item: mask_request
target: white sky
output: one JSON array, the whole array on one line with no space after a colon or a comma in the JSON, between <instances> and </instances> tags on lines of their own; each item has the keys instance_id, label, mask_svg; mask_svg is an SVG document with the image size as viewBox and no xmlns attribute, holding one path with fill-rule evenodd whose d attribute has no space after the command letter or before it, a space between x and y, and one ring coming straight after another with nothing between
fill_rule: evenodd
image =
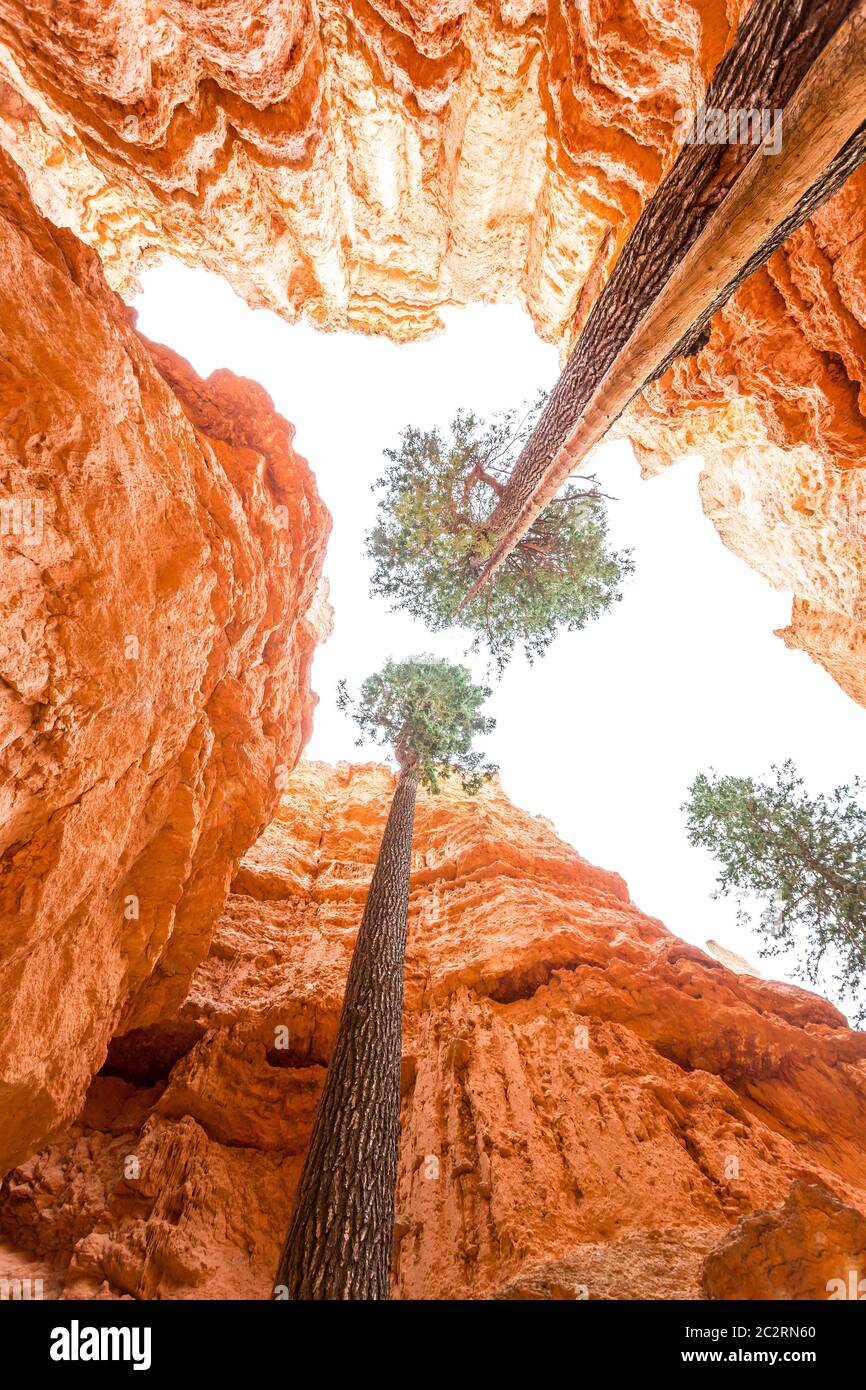
<instances>
[{"instance_id":1,"label":"white sky","mask_svg":"<svg viewBox=\"0 0 866 1390\"><path fill-rule=\"evenodd\" d=\"M712 937L777 978L796 978L781 958L759 961L759 938L738 926L731 901L712 902L715 861L687 844L681 806L694 773L713 766L723 773L764 774L772 762L793 756L813 791L850 779L866 727L866 717L805 654L787 651L772 630L787 624L791 602L727 551L700 509L696 485L699 461L680 464L652 481L642 481L627 443L600 447L593 466L605 491L619 500L608 504L613 543L633 550L637 570L620 605L582 633L564 634L533 668L516 655L486 708L499 722L483 747L500 768L504 788L517 805L552 819L562 837L590 861L623 874L635 902L682 937L701 946ZM312 682L321 699L306 756L326 760L382 758L380 750L355 748L356 727L335 708L335 683L344 676L353 688L387 659L428 651L466 661L461 633L429 634L423 626L370 597L363 535L373 522L377 501L370 488L382 470L381 448L394 444L403 425L446 425L461 404L483 415L518 404L554 382L558 371L556 352L536 338L529 319L513 304L453 310L440 337L406 347L351 334L327 335L247 307L218 276L167 262L145 274L137 306L141 331L181 352L203 376L222 365L265 385L280 412L297 426L296 448L309 459L335 523L326 563L335 615L335 634L316 654ZM482 675L484 660L468 661Z\"/></svg>"}]
</instances>

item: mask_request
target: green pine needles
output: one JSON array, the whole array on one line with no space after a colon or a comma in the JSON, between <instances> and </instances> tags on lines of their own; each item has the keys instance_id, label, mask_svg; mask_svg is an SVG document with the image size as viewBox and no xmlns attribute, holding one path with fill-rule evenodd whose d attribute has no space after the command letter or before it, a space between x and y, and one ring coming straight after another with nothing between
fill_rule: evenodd
<instances>
[{"instance_id":1,"label":"green pine needles","mask_svg":"<svg viewBox=\"0 0 866 1390\"><path fill-rule=\"evenodd\" d=\"M749 921L746 899L755 897L765 902L756 925L769 943L760 954L770 956L795 948L801 973L814 985L825 958L829 958L839 990L856 998L862 992L866 971L866 785L859 778L824 795L810 796L792 760L772 768L770 780L701 774L694 779L685 807L690 843L708 849L721 863L716 896L731 895L736 899L740 916ZM858 1022L866 1021L866 1000L857 1014Z\"/></svg>"},{"instance_id":2,"label":"green pine needles","mask_svg":"<svg viewBox=\"0 0 866 1390\"><path fill-rule=\"evenodd\" d=\"M338 703L341 710L350 713L361 731L359 745L368 739L391 748L402 768L416 768L420 781L431 793L439 792L441 776L460 775L464 790L475 795L497 769L471 747L476 736L491 732L496 722L479 711L491 692L487 687L474 684L469 669L426 654L398 662L388 661L380 672L365 678L356 700L349 695L345 680L339 683Z\"/></svg>"},{"instance_id":3,"label":"green pine needles","mask_svg":"<svg viewBox=\"0 0 866 1390\"><path fill-rule=\"evenodd\" d=\"M367 552L374 562L372 589L437 632L456 624L471 631L473 650L486 648L500 674L517 646L522 645L530 661L544 653L558 631L579 629L606 612L621 595L622 580L633 570L630 554L609 549L604 500L593 477L584 478L584 489L570 481L550 503L505 562L493 581L459 613L460 604L497 542L489 521L521 448L532 429L544 400L542 396L520 417L513 411L498 415L488 424L469 411L458 411L448 431L405 428L397 449L384 450L390 464L376 485L383 490L377 522L367 538Z\"/></svg>"}]
</instances>

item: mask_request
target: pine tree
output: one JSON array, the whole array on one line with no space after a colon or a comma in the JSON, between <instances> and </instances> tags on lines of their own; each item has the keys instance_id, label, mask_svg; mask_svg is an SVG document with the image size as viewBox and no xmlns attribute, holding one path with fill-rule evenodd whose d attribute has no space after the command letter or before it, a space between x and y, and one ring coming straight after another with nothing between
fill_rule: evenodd
<instances>
[{"instance_id":1,"label":"pine tree","mask_svg":"<svg viewBox=\"0 0 866 1390\"><path fill-rule=\"evenodd\" d=\"M340 707L350 709L363 734L393 748L400 770L354 950L338 1030L276 1278L275 1297L295 1299L387 1299L394 1223L394 1193L398 1156L403 978L414 809L419 785L436 794L442 775L459 775L466 791L475 794L494 769L471 747L475 735L491 731L494 722L479 712L490 690L473 684L467 669L425 656L387 665L364 682L356 702L341 685Z\"/></svg>"},{"instance_id":2,"label":"pine tree","mask_svg":"<svg viewBox=\"0 0 866 1390\"><path fill-rule=\"evenodd\" d=\"M514 459L531 428L542 405L541 398L519 418L511 411L486 423L467 410L458 412L447 433L406 428L397 449L384 451L390 465L376 486L384 490L375 527L367 537L367 551L375 563L372 590L437 631L459 624L472 632L474 648L486 647L500 672L521 643L530 660L542 654L559 631L578 629L607 611L620 595L620 585L632 568L630 557L608 547L604 497L591 474L567 484L512 551L493 584L461 609L466 593L492 551L497 536L489 521L506 487Z\"/></svg>"},{"instance_id":3,"label":"pine tree","mask_svg":"<svg viewBox=\"0 0 866 1390\"><path fill-rule=\"evenodd\" d=\"M799 969L811 983L817 983L824 957L832 959L835 980L842 993L856 996L866 979L866 786L858 779L825 795L809 796L792 760L771 769L773 780L761 782L752 778L700 774L694 779L686 805L689 842L709 850L721 863L716 895L734 895L742 918L749 919L749 899L758 898L764 905L755 924L768 942L761 954L771 956L793 948L799 952ZM857 1017L866 1017L866 1002Z\"/></svg>"}]
</instances>

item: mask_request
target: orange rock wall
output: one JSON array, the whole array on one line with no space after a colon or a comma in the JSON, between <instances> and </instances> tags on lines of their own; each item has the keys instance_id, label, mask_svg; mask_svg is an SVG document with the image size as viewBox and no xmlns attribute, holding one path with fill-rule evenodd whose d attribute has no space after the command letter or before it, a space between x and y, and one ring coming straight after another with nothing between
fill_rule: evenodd
<instances>
[{"instance_id":1,"label":"orange rock wall","mask_svg":"<svg viewBox=\"0 0 866 1390\"><path fill-rule=\"evenodd\" d=\"M318 588L328 522L309 471L263 390L222 371L203 383L174 353L144 341L106 282L128 293L140 268L166 252L224 273L249 301L319 325L412 338L435 329L446 304L517 297L544 337L567 348L673 152L674 112L696 102L746 5L738 0L585 0L318 0L157 1L0 0L0 558L0 1171L15 1165L0 1199L0 1271L35 1269L71 1296L265 1297L333 1037L351 947L392 784L383 769L305 767L224 897L239 860L270 818L310 727L309 661L324 612ZM395 1292L416 1297L689 1297L813 1290L862 1242L866 1045L828 1004L802 991L734 975L638 912L617 877L595 870L492 787L478 808L453 791L419 805L409 958ZM811 653L853 697L866 704L866 609L863 590L866 177L860 172L718 315L708 346L649 390L624 422L649 473L691 451L704 454L703 503L727 545L796 598L785 641ZM764 1238L779 1252L771 1274L751 1257ZM802 1255L817 1230L827 1247Z\"/></svg>"},{"instance_id":2,"label":"orange rock wall","mask_svg":"<svg viewBox=\"0 0 866 1390\"><path fill-rule=\"evenodd\" d=\"M558 342L574 331L584 279L626 234L672 151L676 109L694 102L729 40L746 0L629 1L507 0L230 0L207 6L188 0L143 4L138 0L0 0L0 139L26 169L39 199L99 251L114 285L127 287L140 264L165 251L224 273L248 300L329 328L350 327L406 340L436 328L444 304L519 296L544 336Z\"/></svg>"},{"instance_id":3,"label":"orange rock wall","mask_svg":"<svg viewBox=\"0 0 866 1390\"><path fill-rule=\"evenodd\" d=\"M0 1173L76 1115L114 1032L151 1021L180 1004L209 940L238 860L270 818L279 796L278 779L294 766L311 726L310 660L318 632L306 616L316 596L329 522L307 464L292 451L292 430L259 386L222 371L202 382L180 358L136 334L131 313L106 285L95 253L39 217L14 166L0 154L0 859Z\"/></svg>"},{"instance_id":4,"label":"orange rock wall","mask_svg":"<svg viewBox=\"0 0 866 1390\"><path fill-rule=\"evenodd\" d=\"M807 991L738 974L676 938L632 904L621 878L590 866L542 820L515 809L496 783L476 803L454 788L419 798L411 886L394 1294L414 1298L700 1298L730 1279L729 1243L751 1239L736 1223L760 1211L781 1251L777 1269L756 1266L738 1296L772 1297L787 1277L800 1292L844 1259L866 1213L866 1035L850 1031L834 1007ZM75 1127L11 1174L0 1198L0 1261L39 1271L68 1296L267 1297L335 1031L350 954L395 779L381 766L300 764L272 825L242 862L208 956L196 971L183 1007L115 1040ZM796 1233L816 1226L779 1215L795 1181L817 1191L827 1235L810 1284Z\"/></svg>"}]
</instances>

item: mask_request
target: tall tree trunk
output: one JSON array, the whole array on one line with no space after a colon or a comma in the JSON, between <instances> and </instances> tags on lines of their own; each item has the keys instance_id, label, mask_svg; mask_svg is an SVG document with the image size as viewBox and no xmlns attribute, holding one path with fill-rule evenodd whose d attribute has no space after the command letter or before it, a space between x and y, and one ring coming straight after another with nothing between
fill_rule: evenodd
<instances>
[{"instance_id":1,"label":"tall tree trunk","mask_svg":"<svg viewBox=\"0 0 866 1390\"><path fill-rule=\"evenodd\" d=\"M489 521L499 543L470 594L489 578L568 473L610 424L608 407L616 394L616 414L677 355L696 350L710 318L743 279L768 257L786 235L816 210L863 158L863 139L851 139L844 157L834 158L862 119L862 103L855 94L862 75L857 56L863 43L862 0L754 0L706 93L705 107L723 110L783 110L783 142L795 144L788 123L801 87L807 91L809 74L850 19L848 42L839 44L838 66L847 65L852 77L851 94L837 90L836 126L826 119L812 143L821 150L837 126L840 138L790 202L774 216L780 200L779 180L772 182L778 155L765 155L750 144L687 144L643 212L587 320L586 325ZM742 238L740 260L722 280L704 285L704 302L693 289L694 310L670 344L663 344L661 332L644 333L653 318L674 321L677 273L692 251L693 278L701 279L703 262L714 263L714 249L707 235L720 225L739 187L748 187L752 203L753 244ZM566 458L566 444L580 419L597 416L591 441ZM628 377L628 387L618 395L607 387ZM766 190L759 184L761 170L766 174ZM653 344L663 345L653 357Z\"/></svg>"},{"instance_id":2,"label":"tall tree trunk","mask_svg":"<svg viewBox=\"0 0 866 1390\"><path fill-rule=\"evenodd\" d=\"M400 774L382 840L351 963L340 1022L276 1278L275 1296L309 1300L388 1299L394 1219L394 1197L398 1155L403 986L411 848L418 777L416 768L406 765Z\"/></svg>"}]
</instances>

